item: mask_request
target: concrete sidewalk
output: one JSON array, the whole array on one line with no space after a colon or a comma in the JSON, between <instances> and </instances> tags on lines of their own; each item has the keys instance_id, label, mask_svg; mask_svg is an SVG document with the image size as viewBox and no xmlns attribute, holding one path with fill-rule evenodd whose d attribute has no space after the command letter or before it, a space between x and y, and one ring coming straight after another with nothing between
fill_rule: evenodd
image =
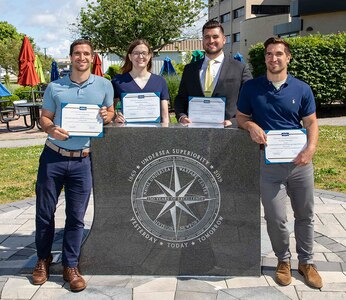
<instances>
[{"instance_id":1,"label":"concrete sidewalk","mask_svg":"<svg viewBox=\"0 0 346 300\"><path fill-rule=\"evenodd\" d=\"M294 233L291 234L291 243L293 275L292 284L286 287L278 286L274 280L275 269L277 261L272 251L267 233L262 211L261 235L262 273L261 277L174 277L152 276L95 276L85 275L88 285L87 289L77 294L70 291L69 286L62 279L60 263L61 249L64 218L64 198L62 194L56 213L56 235L53 248L55 266L49 279L43 286L35 286L31 284L31 273L36 261L36 253L34 241L34 231L35 203L34 199L16 202L0 206L0 283L1 299L97 299L172 300L196 299L200 300L254 299L346 299L346 195L337 193L315 190L315 197L316 202L315 211L315 262L322 277L324 285L321 290L311 289L304 284L303 278L297 271L297 257L295 251ZM86 235L91 225L93 216L93 203L92 198L86 216ZM289 212L289 226L293 232L293 216L289 203L286 204Z\"/></svg>"}]
</instances>

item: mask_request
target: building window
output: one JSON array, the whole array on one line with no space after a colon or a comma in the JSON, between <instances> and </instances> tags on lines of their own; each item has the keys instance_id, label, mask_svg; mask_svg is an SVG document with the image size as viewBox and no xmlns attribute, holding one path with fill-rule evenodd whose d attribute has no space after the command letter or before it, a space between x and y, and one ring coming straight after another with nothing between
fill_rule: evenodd
<instances>
[{"instance_id":1,"label":"building window","mask_svg":"<svg viewBox=\"0 0 346 300\"><path fill-rule=\"evenodd\" d=\"M231 42L231 36L229 35L224 36L226 37L226 44L230 44Z\"/></svg>"},{"instance_id":2,"label":"building window","mask_svg":"<svg viewBox=\"0 0 346 300\"><path fill-rule=\"evenodd\" d=\"M233 34L233 42L240 42L240 32Z\"/></svg>"},{"instance_id":3,"label":"building window","mask_svg":"<svg viewBox=\"0 0 346 300\"><path fill-rule=\"evenodd\" d=\"M227 13L222 15L221 14L220 19L221 23L224 23L230 21L230 13Z\"/></svg>"},{"instance_id":4,"label":"building window","mask_svg":"<svg viewBox=\"0 0 346 300\"><path fill-rule=\"evenodd\" d=\"M288 5L252 5L251 8L251 13L254 14L267 14L271 15L280 14L288 14L290 11L290 6Z\"/></svg>"},{"instance_id":5,"label":"building window","mask_svg":"<svg viewBox=\"0 0 346 300\"><path fill-rule=\"evenodd\" d=\"M244 7L240 7L242 8L239 8L233 11L233 18L235 19L241 17L245 15L245 11Z\"/></svg>"},{"instance_id":6,"label":"building window","mask_svg":"<svg viewBox=\"0 0 346 300\"><path fill-rule=\"evenodd\" d=\"M283 38L294 37L299 36L299 32L291 32L293 33L281 34L283 35L278 35L279 38Z\"/></svg>"}]
</instances>

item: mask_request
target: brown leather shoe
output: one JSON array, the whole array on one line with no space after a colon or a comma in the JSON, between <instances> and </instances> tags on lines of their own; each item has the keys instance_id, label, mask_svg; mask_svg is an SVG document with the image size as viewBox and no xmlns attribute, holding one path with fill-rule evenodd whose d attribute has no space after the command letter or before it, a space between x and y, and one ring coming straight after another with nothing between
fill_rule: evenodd
<instances>
[{"instance_id":1,"label":"brown leather shoe","mask_svg":"<svg viewBox=\"0 0 346 300\"><path fill-rule=\"evenodd\" d=\"M48 280L49 274L49 267L52 261L52 255L51 255L46 259L38 259L32 275L33 284L36 285L40 285L44 283Z\"/></svg>"},{"instance_id":2,"label":"brown leather shoe","mask_svg":"<svg viewBox=\"0 0 346 300\"><path fill-rule=\"evenodd\" d=\"M64 267L63 275L63 279L68 282L69 282L70 286L70 290L73 292L78 292L84 290L86 287L86 283L84 279L79 272L77 267Z\"/></svg>"},{"instance_id":3,"label":"brown leather shoe","mask_svg":"<svg viewBox=\"0 0 346 300\"><path fill-rule=\"evenodd\" d=\"M291 269L290 262L287 262L279 261L276 269L275 278L276 282L281 285L286 286L290 284L292 280L291 275Z\"/></svg>"},{"instance_id":4,"label":"brown leather shoe","mask_svg":"<svg viewBox=\"0 0 346 300\"><path fill-rule=\"evenodd\" d=\"M311 287L314 288L320 289L323 286L322 279L319 274L315 265L313 264L299 264L298 267L298 271L304 278L306 284Z\"/></svg>"}]
</instances>

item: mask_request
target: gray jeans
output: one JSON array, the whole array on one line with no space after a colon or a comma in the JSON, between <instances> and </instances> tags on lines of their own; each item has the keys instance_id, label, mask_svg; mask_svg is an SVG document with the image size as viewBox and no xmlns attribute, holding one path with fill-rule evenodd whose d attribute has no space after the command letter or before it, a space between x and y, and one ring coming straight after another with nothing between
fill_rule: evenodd
<instances>
[{"instance_id":1,"label":"gray jeans","mask_svg":"<svg viewBox=\"0 0 346 300\"><path fill-rule=\"evenodd\" d=\"M314 219L314 196L313 191L314 187L313 168L312 162L305 166L297 166L292 163L286 164L274 164L266 165L264 162L264 155L261 155L261 163L260 172L261 178L260 185L262 201L267 225L267 229L271 242L273 250L279 261L289 261L291 254L289 247L289 231L287 227L286 200L289 196L294 214L294 227L296 243L296 250L299 262L303 264L313 264Z\"/></svg>"}]
</instances>

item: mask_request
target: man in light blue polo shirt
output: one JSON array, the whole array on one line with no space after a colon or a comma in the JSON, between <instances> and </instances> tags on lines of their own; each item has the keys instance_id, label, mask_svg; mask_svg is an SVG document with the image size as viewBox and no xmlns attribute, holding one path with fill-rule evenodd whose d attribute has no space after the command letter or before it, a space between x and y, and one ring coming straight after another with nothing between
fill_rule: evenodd
<instances>
[{"instance_id":1,"label":"man in light blue polo shirt","mask_svg":"<svg viewBox=\"0 0 346 300\"><path fill-rule=\"evenodd\" d=\"M264 43L265 49L265 61L267 69L266 75L246 82L241 91L238 103L237 119L239 127L243 128L249 131L252 140L262 146L266 144L267 138L264 130L275 130L298 129L302 128L301 121L307 132L307 145L296 157L292 163L282 164L264 164L264 153L261 154L260 177L261 196L264 209L268 232L274 252L278 259L278 263L275 278L280 285L287 285L291 283L291 254L289 246L289 237L290 233L287 227L286 200L287 196L290 198L295 220L294 226L297 252L298 256L298 272L304 276L306 284L314 288L322 288L322 280L313 262L314 220L314 181L312 159L317 147L318 135L318 127L314 97L310 87L306 83L295 78L286 72L291 56L289 44L284 40L276 38L270 38Z\"/></svg>"},{"instance_id":2,"label":"man in light blue polo shirt","mask_svg":"<svg viewBox=\"0 0 346 300\"><path fill-rule=\"evenodd\" d=\"M40 121L43 130L49 135L40 158L36 187L36 234L35 238L38 260L33 273L33 283L38 285L46 282L49 276L49 267L52 261L51 253L55 228L54 215L59 196L63 187L65 192L66 218L64 231L62 255L62 263L64 267L63 277L70 285L70 289L75 292L85 289L86 284L78 269L78 262L83 234L85 213L87 208L92 186L91 163L89 152L90 137L70 137L68 132L60 126L62 103L75 104L95 104L101 106L99 113L105 124L109 123L114 116L113 99L114 94L111 82L102 77L91 74L90 67L93 60L93 48L91 43L87 40L80 39L73 42L70 47L71 71L70 75L59 79L49 84L45 92L42 113Z\"/></svg>"}]
</instances>

